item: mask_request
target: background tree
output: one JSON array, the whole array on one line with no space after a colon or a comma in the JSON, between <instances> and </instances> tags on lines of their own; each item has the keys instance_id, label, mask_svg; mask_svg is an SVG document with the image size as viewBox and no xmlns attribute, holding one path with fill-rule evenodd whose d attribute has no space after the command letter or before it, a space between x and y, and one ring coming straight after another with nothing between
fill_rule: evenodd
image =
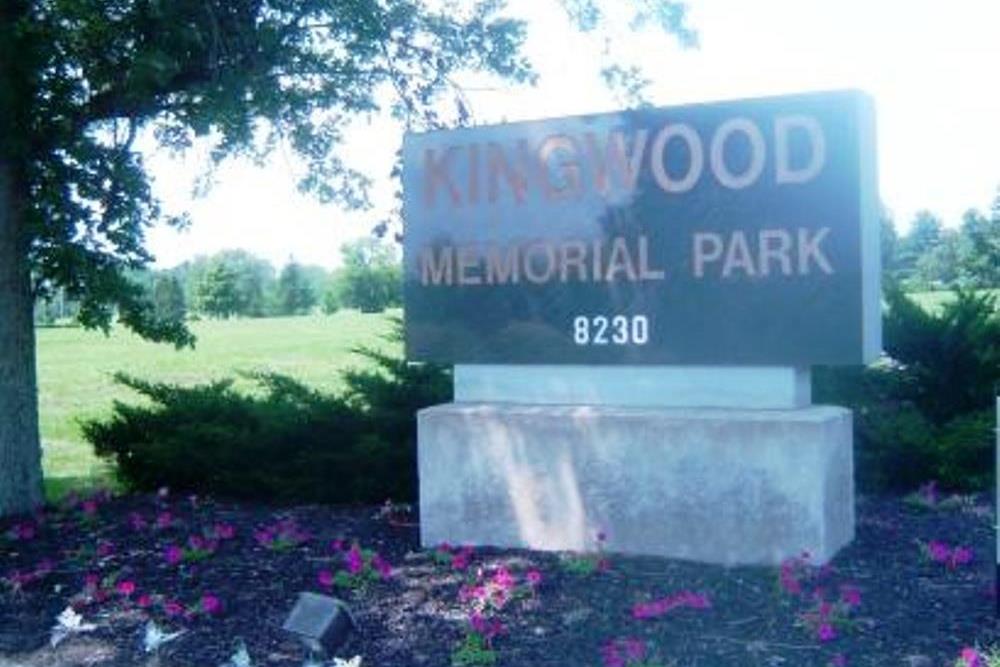
<instances>
[{"instance_id":1,"label":"background tree","mask_svg":"<svg viewBox=\"0 0 1000 667\"><path fill-rule=\"evenodd\" d=\"M181 323L158 320L146 292L126 278L125 269L145 267L151 258L143 246L145 229L159 220L181 225L184 219L166 215L153 195L135 139L147 131L165 148L183 152L198 136L210 144L214 163L238 155L261 160L283 143L306 165L300 187L324 201L359 207L367 202L367 179L348 166L337 152L347 118L389 109L412 127L438 127L468 119L468 109L456 103L454 115L444 115L439 103L445 94L457 100L455 79L465 70L522 83L535 78L522 52L524 23L503 14L499 0L429 7L419 0L332 3L327 0L113 0L6 0L0 4L0 416L0 515L31 509L41 501L41 474L32 308L38 292L61 286L80 304L79 321L88 326L108 328L115 318L150 339L190 345L194 339ZM635 26L653 22L689 45L695 38L685 24L685 6L670 0L630 0ZM580 29L594 29L602 19L597 0L564 0Z\"/></svg>"},{"instance_id":2,"label":"background tree","mask_svg":"<svg viewBox=\"0 0 1000 667\"><path fill-rule=\"evenodd\" d=\"M154 284L152 295L154 312L157 318L162 321L182 323L186 316L186 302L183 288L180 281L175 275L165 274L157 277Z\"/></svg>"},{"instance_id":3,"label":"background tree","mask_svg":"<svg viewBox=\"0 0 1000 667\"><path fill-rule=\"evenodd\" d=\"M276 303L278 314L285 315L300 315L309 313L317 301L315 293L306 273L301 265L291 260L282 270L277 283L277 296Z\"/></svg>"},{"instance_id":4,"label":"background tree","mask_svg":"<svg viewBox=\"0 0 1000 667\"><path fill-rule=\"evenodd\" d=\"M402 271L396 246L380 239L369 237L346 243L342 246L343 270L341 276L341 298L344 305L369 313L380 312L388 308L402 305Z\"/></svg>"},{"instance_id":5,"label":"background tree","mask_svg":"<svg viewBox=\"0 0 1000 667\"><path fill-rule=\"evenodd\" d=\"M239 277L236 268L222 260L215 260L210 266L202 278L197 291L197 297L200 310L211 317L226 318L239 314L245 307L244 301L239 288Z\"/></svg>"},{"instance_id":6,"label":"background tree","mask_svg":"<svg viewBox=\"0 0 1000 667\"><path fill-rule=\"evenodd\" d=\"M967 285L978 288L989 288L1000 287L1000 192L999 190L988 217L975 210L967 211L963 217L961 232L965 245L965 251L961 259L961 267Z\"/></svg>"},{"instance_id":7,"label":"background tree","mask_svg":"<svg viewBox=\"0 0 1000 667\"><path fill-rule=\"evenodd\" d=\"M922 254L917 257L915 270L911 277L914 286L918 286L925 289L942 289L957 286L962 276L962 265L965 252L962 235L954 229L945 229L940 231L937 241L932 245L926 248Z\"/></svg>"},{"instance_id":8,"label":"background tree","mask_svg":"<svg viewBox=\"0 0 1000 667\"><path fill-rule=\"evenodd\" d=\"M932 250L940 241L943 226L940 219L929 211L923 210L917 212L908 232L897 242L896 260L895 264L897 275L901 280L906 281L918 277L918 266L920 258Z\"/></svg>"}]
</instances>

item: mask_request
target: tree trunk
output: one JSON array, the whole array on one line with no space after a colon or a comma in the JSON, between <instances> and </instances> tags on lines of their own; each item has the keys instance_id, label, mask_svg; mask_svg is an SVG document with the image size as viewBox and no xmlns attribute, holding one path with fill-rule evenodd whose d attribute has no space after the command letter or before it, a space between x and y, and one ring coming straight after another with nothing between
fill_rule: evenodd
<instances>
[{"instance_id":1,"label":"tree trunk","mask_svg":"<svg viewBox=\"0 0 1000 667\"><path fill-rule=\"evenodd\" d=\"M16 109L17 97L12 91L24 91L23 81L15 70L13 48L10 40L5 39L0 51L0 97L0 516L31 511L42 503L41 452L38 427L38 407L32 298L28 256L29 240L25 222L25 153L15 148L13 138L25 134ZM0 11L0 36L9 37L13 13L10 9L21 3L12 3Z\"/></svg>"},{"instance_id":2,"label":"tree trunk","mask_svg":"<svg viewBox=\"0 0 1000 667\"><path fill-rule=\"evenodd\" d=\"M17 203L19 196L15 175L17 170L0 155L0 516L30 511L42 502L41 453L38 426L38 404L35 359L35 342L32 312L33 302L24 229L21 220L24 211Z\"/></svg>"}]
</instances>

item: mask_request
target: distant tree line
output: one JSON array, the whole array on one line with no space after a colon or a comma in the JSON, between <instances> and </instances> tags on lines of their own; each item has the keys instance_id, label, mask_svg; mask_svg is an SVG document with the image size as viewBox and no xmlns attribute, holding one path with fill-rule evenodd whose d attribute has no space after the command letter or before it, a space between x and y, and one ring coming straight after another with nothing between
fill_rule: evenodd
<instances>
[{"instance_id":1,"label":"distant tree line","mask_svg":"<svg viewBox=\"0 0 1000 667\"><path fill-rule=\"evenodd\" d=\"M399 253L396 245L374 238L364 238L344 244L341 249L342 266L332 271L319 266L305 265L291 260L279 271L268 261L243 250L225 250L210 256L200 256L169 270L132 272L129 279L148 288L157 318L165 322L176 322L192 317L222 318L295 316L321 312L331 314L342 308L355 308L365 312L377 312L402 305L402 279ZM48 298L37 300L35 314L36 324L43 325L74 321L79 311L79 304L67 298L63 290L54 290Z\"/></svg>"},{"instance_id":2,"label":"distant tree line","mask_svg":"<svg viewBox=\"0 0 1000 667\"><path fill-rule=\"evenodd\" d=\"M170 270L133 272L130 278L150 289L157 317L169 323L193 316L217 318L291 316L319 311L330 314L341 308L355 308L367 313L402 306L402 280L398 246L371 236L347 243L341 247L342 266L334 271L290 261L279 272L268 261L243 250L226 250L211 256L200 256ZM1000 188L988 214L970 208L957 227L946 227L941 219L929 211L918 211L905 235L899 235L889 212L883 212L881 223L883 273L906 291L1000 288ZM35 322L42 325L75 320L80 307L58 288L36 303Z\"/></svg>"},{"instance_id":3,"label":"distant tree line","mask_svg":"<svg viewBox=\"0 0 1000 667\"><path fill-rule=\"evenodd\" d=\"M918 212L905 235L897 235L891 217L883 215L882 230L883 271L909 291L916 291L961 288L973 289L1000 288L1000 188L997 194L988 213L983 213L975 209L968 210L957 227L945 227L941 219L928 211Z\"/></svg>"}]
</instances>

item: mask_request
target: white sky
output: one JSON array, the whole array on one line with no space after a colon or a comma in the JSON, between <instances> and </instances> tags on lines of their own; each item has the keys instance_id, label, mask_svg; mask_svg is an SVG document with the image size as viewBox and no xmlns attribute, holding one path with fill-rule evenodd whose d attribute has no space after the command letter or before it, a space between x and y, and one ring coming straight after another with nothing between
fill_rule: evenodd
<instances>
[{"instance_id":1,"label":"white sky","mask_svg":"<svg viewBox=\"0 0 1000 667\"><path fill-rule=\"evenodd\" d=\"M897 229L905 230L915 211L926 207L943 218L946 225L957 225L966 208L988 209L1000 182L1000 44L994 32L1000 24L1000 0L701 0L690 0L692 25L700 32L701 47L683 52L668 38L652 30L636 35L621 27L611 50L621 60L642 65L654 83L649 101L662 105L840 88L861 88L875 96L878 116L878 148L881 198L895 215ZM388 175L401 139L400 130L387 120L360 121L351 134L346 154L354 166L375 180L376 211L348 214L332 206L322 206L295 192L294 163L279 152L265 169L233 163L220 170L217 184L206 198L192 200L188 194L198 163L196 156L178 162L161 153L148 156L159 194L169 210L188 210L194 222L187 232L154 228L147 239L160 267L169 267L194 256L229 248L244 248L281 266L292 256L298 261L330 267L339 264L339 247L344 241L368 233L383 211L393 205ZM510 0L510 13L530 19L528 53L541 77L535 89L477 90L469 94L477 123L527 119L615 110L616 104L597 76L603 43L570 30L557 0Z\"/></svg>"}]
</instances>

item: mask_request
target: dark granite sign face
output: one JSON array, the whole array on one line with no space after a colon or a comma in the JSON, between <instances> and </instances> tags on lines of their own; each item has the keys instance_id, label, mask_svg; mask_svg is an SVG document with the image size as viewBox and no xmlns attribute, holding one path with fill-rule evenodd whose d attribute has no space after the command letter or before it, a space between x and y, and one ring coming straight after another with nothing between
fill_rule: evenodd
<instances>
[{"instance_id":1,"label":"dark granite sign face","mask_svg":"<svg viewBox=\"0 0 1000 667\"><path fill-rule=\"evenodd\" d=\"M860 92L834 92L632 111L407 135L404 145L404 251L406 348L409 359L455 363L690 364L765 365L857 364L875 359L881 348L879 304L879 232L872 100Z\"/></svg>"}]
</instances>

